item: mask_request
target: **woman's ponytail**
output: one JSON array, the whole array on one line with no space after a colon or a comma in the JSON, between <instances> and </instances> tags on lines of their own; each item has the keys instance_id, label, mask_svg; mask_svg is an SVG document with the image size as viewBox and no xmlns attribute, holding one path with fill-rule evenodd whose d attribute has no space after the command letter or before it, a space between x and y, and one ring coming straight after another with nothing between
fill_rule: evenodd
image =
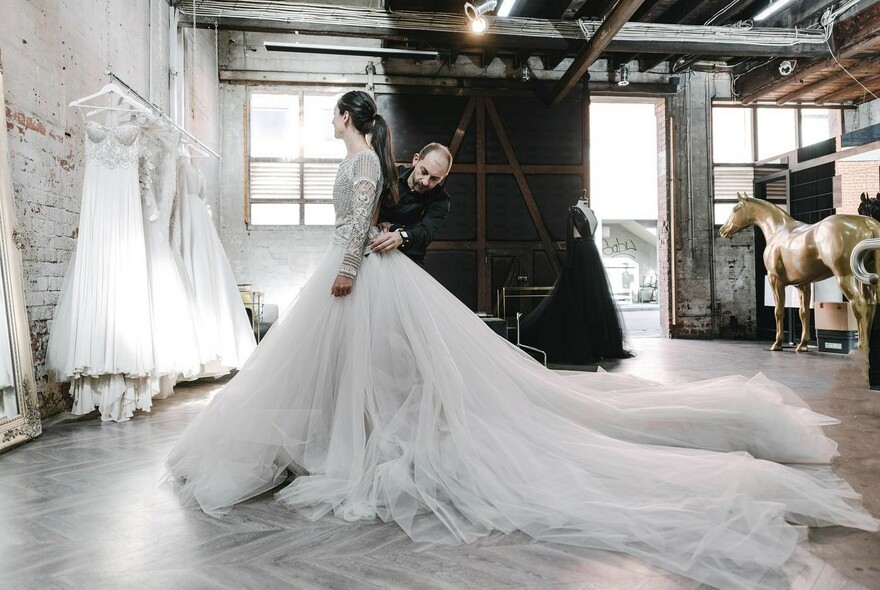
<instances>
[{"instance_id":1,"label":"woman's ponytail","mask_svg":"<svg viewBox=\"0 0 880 590\"><path fill-rule=\"evenodd\" d=\"M374 118L374 123L371 135L371 144L374 151L379 156L383 180L382 199L386 204L396 205L399 200L398 180L399 176L398 170L394 159L392 137L391 130L384 118L377 113Z\"/></svg>"}]
</instances>

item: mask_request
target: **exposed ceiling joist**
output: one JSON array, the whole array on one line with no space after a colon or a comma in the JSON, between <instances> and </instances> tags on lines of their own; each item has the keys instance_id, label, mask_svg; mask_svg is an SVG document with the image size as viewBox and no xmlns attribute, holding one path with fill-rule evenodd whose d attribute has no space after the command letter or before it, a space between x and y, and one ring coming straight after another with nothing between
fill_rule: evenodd
<instances>
[{"instance_id":1,"label":"exposed ceiling joist","mask_svg":"<svg viewBox=\"0 0 880 590\"><path fill-rule=\"evenodd\" d=\"M862 85L855 83L855 81L843 88L839 90L817 98L815 102L821 105L831 102L836 102L848 99L854 99L861 95L865 95L869 92L873 93L875 97L868 96L867 101L880 95L880 75L876 75L861 80ZM867 87L867 91L861 86Z\"/></svg>"},{"instance_id":2,"label":"exposed ceiling joist","mask_svg":"<svg viewBox=\"0 0 880 590\"><path fill-rule=\"evenodd\" d=\"M815 94L820 89L833 84L838 83L843 79L851 80L850 75L856 76L869 75L880 71L880 56L860 63L854 64L852 68L848 68L849 74L837 66L834 71L827 72L827 74L823 71L818 79L808 84L804 84L790 92L778 98L776 102L781 105L811 94ZM799 78L804 80L804 75L800 74Z\"/></svg>"},{"instance_id":3,"label":"exposed ceiling joist","mask_svg":"<svg viewBox=\"0 0 880 590\"><path fill-rule=\"evenodd\" d=\"M216 26L228 30L291 33L371 38L408 43L419 42L436 45L460 45L463 52L495 46L503 51L531 50L539 51L568 49L571 43L584 43L585 37L577 21L515 18L491 19L489 32L479 36L467 34L462 15L391 12L371 8L307 4L284 1L272 2L272 11L258 10L242 3L217 0L181 0L179 6L182 16L179 26ZM698 54L706 56L746 56L761 55L804 58L823 56L823 46L816 43L779 44L778 38L803 41L808 38L803 31L776 29L756 29L737 31L720 27L716 30L686 25L663 25L662 30L646 29L651 24L630 22L623 25L618 35L606 43L607 50L616 52L682 54ZM585 22L585 28L595 33L604 23ZM766 35L776 35L776 44L765 43Z\"/></svg>"},{"instance_id":4,"label":"exposed ceiling joist","mask_svg":"<svg viewBox=\"0 0 880 590\"><path fill-rule=\"evenodd\" d=\"M838 24L834 27L833 36L837 61L832 57L827 57L829 48L825 48L826 58L797 68L793 76L784 76L777 71L778 62L772 62L741 77L737 82L737 86L741 101L745 104L755 102L770 93L779 91L804 79L830 69L839 70L838 61L846 64L845 60L853 58L863 53L877 52L880 47L880 4L876 4L851 18Z\"/></svg>"},{"instance_id":5,"label":"exposed ceiling joist","mask_svg":"<svg viewBox=\"0 0 880 590\"><path fill-rule=\"evenodd\" d=\"M556 85L551 93L550 106L556 106L561 102L580 80L587 71L589 67L606 49L614 37L639 7L644 0L620 0L604 22L581 50L568 69L562 79Z\"/></svg>"}]
</instances>

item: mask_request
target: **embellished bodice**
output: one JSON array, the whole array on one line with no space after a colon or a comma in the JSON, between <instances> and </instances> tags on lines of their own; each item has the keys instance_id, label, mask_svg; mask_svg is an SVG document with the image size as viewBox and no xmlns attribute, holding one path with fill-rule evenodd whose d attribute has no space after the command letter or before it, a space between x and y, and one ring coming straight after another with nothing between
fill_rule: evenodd
<instances>
[{"instance_id":1,"label":"embellished bodice","mask_svg":"<svg viewBox=\"0 0 880 590\"><path fill-rule=\"evenodd\" d=\"M334 241L345 248L345 254L338 274L354 278L356 276L368 244L379 232L372 222L377 205L382 183L382 176L379 158L372 150L366 149L341 162L334 185L333 193L336 222Z\"/></svg>"},{"instance_id":2,"label":"embellished bodice","mask_svg":"<svg viewBox=\"0 0 880 590\"><path fill-rule=\"evenodd\" d=\"M92 121L86 121L85 128L85 152L86 160L107 168L136 167L138 163L140 126L132 123L127 123L112 127L107 127Z\"/></svg>"}]
</instances>

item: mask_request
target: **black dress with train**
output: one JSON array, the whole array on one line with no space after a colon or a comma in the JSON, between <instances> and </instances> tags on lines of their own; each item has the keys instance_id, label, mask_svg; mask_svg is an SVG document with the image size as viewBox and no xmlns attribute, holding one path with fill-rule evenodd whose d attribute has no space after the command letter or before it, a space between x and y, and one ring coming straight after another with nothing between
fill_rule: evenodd
<instances>
[{"instance_id":1,"label":"black dress with train","mask_svg":"<svg viewBox=\"0 0 880 590\"><path fill-rule=\"evenodd\" d=\"M520 325L520 342L547 352L548 362L566 364L583 364L611 358L626 358L632 355L624 347L622 324L591 228L585 213L577 205L568 208L566 224L566 255L562 272L553 289L536 309L523 318Z\"/></svg>"}]
</instances>

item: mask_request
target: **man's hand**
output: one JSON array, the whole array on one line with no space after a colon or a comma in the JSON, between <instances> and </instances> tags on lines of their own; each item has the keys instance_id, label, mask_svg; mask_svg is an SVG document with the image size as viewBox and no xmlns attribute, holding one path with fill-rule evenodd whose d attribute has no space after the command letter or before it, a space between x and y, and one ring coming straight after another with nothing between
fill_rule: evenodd
<instances>
[{"instance_id":1,"label":"man's hand","mask_svg":"<svg viewBox=\"0 0 880 590\"><path fill-rule=\"evenodd\" d=\"M351 293L353 286L353 280L349 277L342 275L337 275L331 289L331 294L337 297L343 297Z\"/></svg>"},{"instance_id":2,"label":"man's hand","mask_svg":"<svg viewBox=\"0 0 880 590\"><path fill-rule=\"evenodd\" d=\"M397 248L403 244L403 239L398 232L392 232L382 231L370 244L372 251L378 253L382 253L389 252Z\"/></svg>"},{"instance_id":3,"label":"man's hand","mask_svg":"<svg viewBox=\"0 0 880 590\"><path fill-rule=\"evenodd\" d=\"M391 224L390 222L382 222L377 225L378 229L382 232L386 232L390 230Z\"/></svg>"}]
</instances>

